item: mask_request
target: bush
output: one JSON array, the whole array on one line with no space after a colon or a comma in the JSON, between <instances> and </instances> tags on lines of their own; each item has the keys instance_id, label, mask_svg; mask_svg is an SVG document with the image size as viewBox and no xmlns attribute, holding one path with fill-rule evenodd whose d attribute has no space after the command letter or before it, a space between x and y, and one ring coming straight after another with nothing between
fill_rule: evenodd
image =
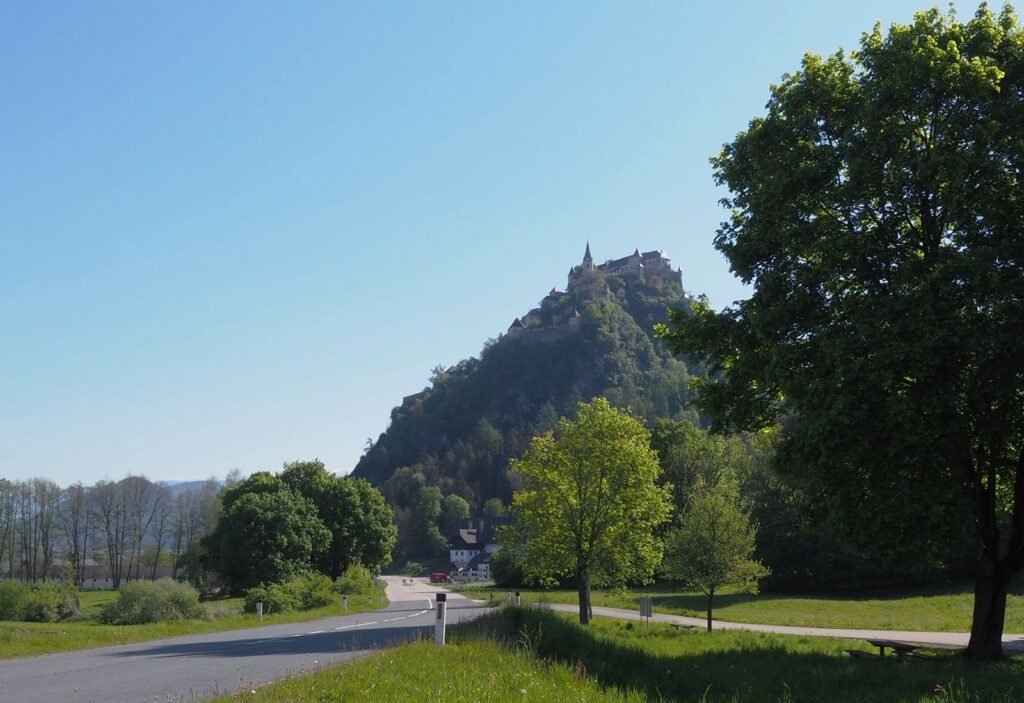
<instances>
[{"instance_id":1,"label":"bush","mask_svg":"<svg viewBox=\"0 0 1024 703\"><path fill-rule=\"evenodd\" d=\"M11 580L0 581L0 620L19 621L23 619L24 605L31 591L30 587L22 582Z\"/></svg>"},{"instance_id":2,"label":"bush","mask_svg":"<svg viewBox=\"0 0 1024 703\"><path fill-rule=\"evenodd\" d=\"M262 601L265 613L279 613L294 610L307 610L326 606L338 602L332 581L328 577L318 573L307 573L295 576L283 583L265 584L249 589L246 594L243 608L244 612L256 612L256 603Z\"/></svg>"},{"instance_id":3,"label":"bush","mask_svg":"<svg viewBox=\"0 0 1024 703\"><path fill-rule=\"evenodd\" d=\"M133 581L121 587L118 598L106 604L102 609L99 617L100 621L109 624L140 624L165 621L176 621L192 619L209 619L209 613L199 602L198 592L191 585L177 582L169 578L164 578L156 581Z\"/></svg>"},{"instance_id":4,"label":"bush","mask_svg":"<svg viewBox=\"0 0 1024 703\"><path fill-rule=\"evenodd\" d=\"M372 594L375 590L375 579L369 570L358 564L353 564L347 568L345 572L338 578L334 585L335 590L339 593L349 595Z\"/></svg>"},{"instance_id":5,"label":"bush","mask_svg":"<svg viewBox=\"0 0 1024 703\"><path fill-rule=\"evenodd\" d=\"M284 584L263 584L248 590L246 594L243 606L243 612L252 613L257 612L257 603L263 602L263 612L267 614L287 612L298 608L298 600Z\"/></svg>"},{"instance_id":6,"label":"bush","mask_svg":"<svg viewBox=\"0 0 1024 703\"><path fill-rule=\"evenodd\" d=\"M80 609L80 601L77 591L74 587L61 586L45 583L31 589L23 603L22 619L31 622L54 622L78 613Z\"/></svg>"},{"instance_id":7,"label":"bush","mask_svg":"<svg viewBox=\"0 0 1024 703\"><path fill-rule=\"evenodd\" d=\"M53 622L78 613L80 609L80 602L76 589L72 586L58 586L50 583L46 583L33 587L17 581L8 580L0 582L0 620L40 622Z\"/></svg>"}]
</instances>

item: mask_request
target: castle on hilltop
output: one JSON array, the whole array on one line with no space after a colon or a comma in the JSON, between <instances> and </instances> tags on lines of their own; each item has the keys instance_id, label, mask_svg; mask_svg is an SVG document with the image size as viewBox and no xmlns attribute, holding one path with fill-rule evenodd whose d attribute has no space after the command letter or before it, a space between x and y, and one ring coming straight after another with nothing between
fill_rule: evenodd
<instances>
[{"instance_id":1,"label":"castle on hilltop","mask_svg":"<svg viewBox=\"0 0 1024 703\"><path fill-rule=\"evenodd\" d=\"M568 289L572 289L583 275L590 271L597 270L610 275L617 275L629 281L643 280L649 276L654 275L666 280L674 280L681 285L681 270L673 271L670 259L666 256L665 252L660 250L641 253L638 248L629 256L613 260L609 260L602 264L595 266L588 241L582 264L570 268L568 276Z\"/></svg>"},{"instance_id":2,"label":"castle on hilltop","mask_svg":"<svg viewBox=\"0 0 1024 703\"><path fill-rule=\"evenodd\" d=\"M588 241L582 263L569 269L566 292L553 288L537 307L521 317L515 319L508 329L504 339L529 339L534 342L562 338L578 329L581 319L577 305L583 302L603 299L612 295L605 276L617 276L627 284L639 282L653 283L654 279L677 284L682 292L681 269L673 269L665 252L660 250L641 253L637 247L632 255L595 265Z\"/></svg>"}]
</instances>

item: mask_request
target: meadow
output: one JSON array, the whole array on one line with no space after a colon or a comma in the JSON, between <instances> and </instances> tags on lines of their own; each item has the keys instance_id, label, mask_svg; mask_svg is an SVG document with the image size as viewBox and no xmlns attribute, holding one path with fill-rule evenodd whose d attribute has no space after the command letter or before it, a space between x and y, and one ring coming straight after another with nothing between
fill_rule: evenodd
<instances>
[{"instance_id":1,"label":"meadow","mask_svg":"<svg viewBox=\"0 0 1024 703\"><path fill-rule=\"evenodd\" d=\"M212 619L165 622L137 625L106 625L99 622L97 617L102 605L118 597L114 590L80 591L82 609L79 614L57 623L41 623L0 621L0 659L43 654L136 642L166 637L206 633L314 620L343 614L340 598L337 604L317 609L265 615L261 623L254 614L241 613L243 598L225 598L213 599L203 602ZM348 600L348 613L366 612L384 607L389 602L378 594L370 601L369 596L351 596Z\"/></svg>"},{"instance_id":2,"label":"meadow","mask_svg":"<svg viewBox=\"0 0 1024 703\"><path fill-rule=\"evenodd\" d=\"M349 664L282 681L256 690L231 692L216 701L245 700L269 703L355 700L393 702L414 700L481 701L524 703L531 701L659 701L751 703L808 701L894 703L1001 703L1020 700L1024 691L1024 659L977 665L947 653L937 653L930 659L862 659L849 656L845 649L871 649L865 644L826 638L792 637L743 632L694 632L652 623L650 627L598 617L588 629L554 613L526 608L508 608L453 629L444 649L427 642L404 645Z\"/></svg>"},{"instance_id":3,"label":"meadow","mask_svg":"<svg viewBox=\"0 0 1024 703\"><path fill-rule=\"evenodd\" d=\"M748 623L834 628L966 632L970 630L974 593L966 586L924 591L879 591L846 595L819 596L727 593L715 597L714 617L718 620ZM593 605L637 610L641 596L651 597L655 612L696 617L705 617L706 597L699 593L667 590L663 585L625 591L593 591ZM1024 587L1019 585L1008 598L1005 627L1007 633L1024 633ZM522 603L578 603L578 593L567 590L530 590L522 589ZM509 589L490 587L458 587L459 592L469 597L486 601L493 599L503 602Z\"/></svg>"}]
</instances>

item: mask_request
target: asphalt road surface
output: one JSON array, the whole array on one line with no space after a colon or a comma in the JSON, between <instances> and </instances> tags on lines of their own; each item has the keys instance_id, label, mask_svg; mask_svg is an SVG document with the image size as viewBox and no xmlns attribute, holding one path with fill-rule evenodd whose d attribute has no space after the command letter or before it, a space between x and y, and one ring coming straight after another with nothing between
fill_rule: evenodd
<instances>
[{"instance_id":1,"label":"asphalt road surface","mask_svg":"<svg viewBox=\"0 0 1024 703\"><path fill-rule=\"evenodd\" d=\"M306 622L148 641L134 644L0 661L0 703L141 703L161 703L202 700L215 694L247 690L294 674L353 659L372 651L424 635L432 638L435 623L434 596L440 590L418 581L407 587L401 577L387 577L390 605L383 610ZM448 624L479 615L484 608L456 594L448 594Z\"/></svg>"}]
</instances>

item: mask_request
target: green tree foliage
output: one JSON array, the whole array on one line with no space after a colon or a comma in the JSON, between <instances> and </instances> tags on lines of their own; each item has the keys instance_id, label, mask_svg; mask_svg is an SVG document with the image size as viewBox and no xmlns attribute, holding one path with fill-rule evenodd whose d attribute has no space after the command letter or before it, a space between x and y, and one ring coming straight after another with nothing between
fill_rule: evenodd
<instances>
[{"instance_id":1,"label":"green tree foliage","mask_svg":"<svg viewBox=\"0 0 1024 703\"><path fill-rule=\"evenodd\" d=\"M392 514L381 494L364 480L338 477L328 472L321 461L287 463L279 477L298 495L304 497L316 507L317 514L330 533L331 538L326 547L313 556L313 565L317 570L336 579L350 564L359 563L378 572L389 560L397 536Z\"/></svg>"},{"instance_id":2,"label":"green tree foliage","mask_svg":"<svg viewBox=\"0 0 1024 703\"><path fill-rule=\"evenodd\" d=\"M523 485L513 498L514 533L512 540L525 546L527 557L522 565L525 573L545 583L572 576L578 585L581 623L588 624L591 616L590 586L615 586L649 579L662 557L662 544L653 531L667 519L670 511L669 488L656 485L661 471L656 455L650 448L650 435L639 418L612 407L606 399L597 398L589 404L579 403L576 420L561 419L554 431L535 438L525 456L512 465Z\"/></svg>"},{"instance_id":3,"label":"green tree foliage","mask_svg":"<svg viewBox=\"0 0 1024 703\"><path fill-rule=\"evenodd\" d=\"M292 576L311 569L315 555L323 553L330 546L331 534L320 519L315 506L305 498L293 492L283 480L267 472L259 472L225 491L221 516L213 532L205 540L208 567L221 575L230 593L239 594L260 583L285 581Z\"/></svg>"},{"instance_id":4,"label":"green tree foliage","mask_svg":"<svg viewBox=\"0 0 1024 703\"><path fill-rule=\"evenodd\" d=\"M459 522L470 517L470 505L465 499L458 495L454 494L450 494L444 497L442 504L442 510L440 518L440 527L443 535L448 536Z\"/></svg>"},{"instance_id":5,"label":"green tree foliage","mask_svg":"<svg viewBox=\"0 0 1024 703\"><path fill-rule=\"evenodd\" d=\"M660 419L653 426L651 446L657 451L664 473L664 481L673 486L673 502L678 512L684 510L699 478L715 483L727 476L739 481L751 475L758 452L745 437L738 435L727 436L710 434L691 422Z\"/></svg>"},{"instance_id":6,"label":"green tree foliage","mask_svg":"<svg viewBox=\"0 0 1024 703\"><path fill-rule=\"evenodd\" d=\"M730 190L730 215L714 241L752 291L752 297L716 314L704 303L690 316L675 314L668 337L674 350L709 361L715 374L700 388L701 406L719 429L753 429L786 417L779 464L819 476L857 534L907 559L939 559L958 535L974 533L976 573L975 608L968 655L979 658L999 657L1007 588L1024 563L1024 360L1018 346L1024 330L1024 272L1021 244L1024 216L1020 175L1024 159L1024 33L1009 6L998 17L983 6L969 22L933 9L916 15L913 24L865 34L857 53L805 57L801 68L773 87L767 110L714 159L716 179Z\"/></svg>"},{"instance_id":7,"label":"green tree foliage","mask_svg":"<svg viewBox=\"0 0 1024 703\"><path fill-rule=\"evenodd\" d=\"M724 586L735 586L747 592L757 592L758 582L768 574L768 570L759 562L753 559L756 536L756 529L740 505L739 494L732 481L726 477L711 482L699 476L693 487L685 508L678 519L678 525L668 534L665 558L662 568L665 574L699 590L707 596L707 629L711 632L714 595Z\"/></svg>"},{"instance_id":8,"label":"green tree foliage","mask_svg":"<svg viewBox=\"0 0 1024 703\"><path fill-rule=\"evenodd\" d=\"M417 502L413 511L410 532L414 553L429 557L434 557L443 553L447 545L447 541L439 528L439 520L442 514L442 499L440 489L435 486L425 486L420 490Z\"/></svg>"},{"instance_id":9,"label":"green tree foliage","mask_svg":"<svg viewBox=\"0 0 1024 703\"><path fill-rule=\"evenodd\" d=\"M413 510L417 499L416 480L440 487L444 495L455 493L467 499L476 513L487 499L497 497L507 506L513 490L506 474L510 458L522 456L533 436L551 431L560 415L574 416L578 401L597 396L608 397L616 406L629 407L646 420L665 417L698 419L696 413L687 407L689 372L686 364L674 357L653 335L653 324L667 320L666 307L688 305L679 284L654 280L627 284L611 275L605 278L612 294L605 300L574 302L568 295L555 305L545 301L541 313L548 321L577 307L582 319L577 332L536 342L501 341L488 343L478 358L467 359L443 371L436 368L430 386L393 409L390 426L361 459L353 474L380 486L397 513Z\"/></svg>"},{"instance_id":10,"label":"green tree foliage","mask_svg":"<svg viewBox=\"0 0 1024 703\"><path fill-rule=\"evenodd\" d=\"M502 502L500 498L495 497L489 499L484 502L482 511L485 517L493 518L504 517L507 515L507 508Z\"/></svg>"}]
</instances>

